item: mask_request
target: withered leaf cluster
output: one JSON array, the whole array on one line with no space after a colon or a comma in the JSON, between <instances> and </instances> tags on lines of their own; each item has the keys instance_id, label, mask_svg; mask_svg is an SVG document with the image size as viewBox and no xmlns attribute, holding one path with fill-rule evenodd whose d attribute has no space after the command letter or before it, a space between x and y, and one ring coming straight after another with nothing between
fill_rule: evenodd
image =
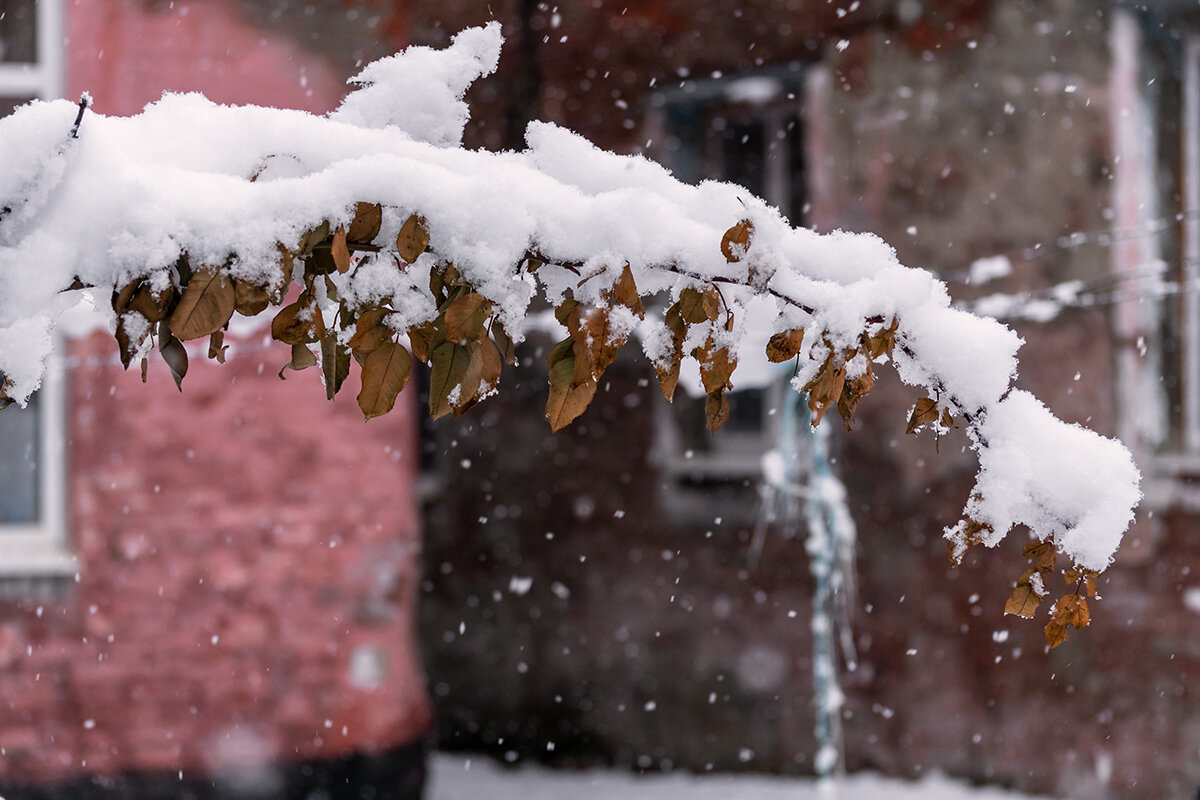
<instances>
[{"instance_id":1,"label":"withered leaf cluster","mask_svg":"<svg viewBox=\"0 0 1200 800\"><path fill-rule=\"evenodd\" d=\"M1004 613L1030 619L1034 617L1042 601L1050 592L1049 585L1055 569L1056 551L1053 539L1049 537L1042 541L1030 541L1024 545L1022 553L1034 563L1018 577L1014 590L1005 603ZM1055 648L1068 640L1068 628L1082 629L1090 623L1090 613L1086 598L1097 598L1096 580L1098 575L1095 571L1074 567L1064 573L1066 584L1076 586L1073 591L1062 596L1053 605L1050 612L1050 620L1044 628L1044 637L1050 648Z\"/></svg>"},{"instance_id":2,"label":"withered leaf cluster","mask_svg":"<svg viewBox=\"0 0 1200 800\"><path fill-rule=\"evenodd\" d=\"M567 329L569 335L553 347L547 356L550 388L545 412L553 431L558 431L576 419L588 406L595 395L600 377L615 358L618 350L628 338L629 331L613 325L614 309L623 308L643 319L645 312L629 265L625 264L619 276L610 288L602 292L602 302L595 307L587 308L573 297L567 297L556 307L555 316Z\"/></svg>"},{"instance_id":3,"label":"withered leaf cluster","mask_svg":"<svg viewBox=\"0 0 1200 800\"><path fill-rule=\"evenodd\" d=\"M291 357L278 374L319 366L329 399L337 395L357 361L362 382L356 401L366 420L389 413L411 376L414 359L430 367L429 411L433 418L463 414L496 389L504 365L516 364L514 345L493 302L450 261L439 256L425 220L416 212L406 215L393 242L380 240L385 210L379 203L359 202L345 220L321 220L293 243L276 243L277 260L268 280L246 281L233 276L228 264L193 264L186 251L168 269L135 278L112 292L117 341L123 365L140 360L144 380L149 352L155 346L180 388L188 370L187 341L208 338L208 358L225 361L224 335L234 312L253 317L274 306L271 337L291 347ZM629 263L584 276L554 311L569 334L548 352L549 392L544 414L556 432L578 418L594 399L602 376L646 310ZM731 378L738 364L734 349L735 315L719 289L728 279L706 279L677 269L683 286L663 315L669 342L655 365L661 390L668 402L673 399L684 357L696 359L706 396L706 426L713 433L729 419ZM874 388L873 366L901 346L900 320L867 319L855 347L836 346L825 337L809 344L800 326L775 333L765 347L770 362L820 363L804 385L814 426L835 406L848 430L861 400ZM389 259L401 271L429 253L429 289L436 312L431 320L409 325L388 301L356 306L340 297L332 275L348 275L373 258ZM1035 563L1020 576L1004 612L1030 618L1039 606L1054 567L1055 545L1049 540L1028 545L1024 553ZM1052 648L1066 640L1068 627L1082 628L1089 620L1087 597L1096 597L1095 573L1076 569L1065 574L1076 590L1055 602L1044 634ZM769 279L747 257L753 248L754 225L743 219L729 228L719 245L726 262L747 266L738 282L764 293ZM932 427L938 434L955 426L953 401L921 396L910 412L906 432ZM965 547L980 542L990 527L968 519L950 557L957 564ZM514 268L533 272L550 264L579 272L580 263L557 263L534 248ZM573 296L586 282L602 275L612 282L587 304ZM8 384L0 379L0 407L9 404Z\"/></svg>"}]
</instances>

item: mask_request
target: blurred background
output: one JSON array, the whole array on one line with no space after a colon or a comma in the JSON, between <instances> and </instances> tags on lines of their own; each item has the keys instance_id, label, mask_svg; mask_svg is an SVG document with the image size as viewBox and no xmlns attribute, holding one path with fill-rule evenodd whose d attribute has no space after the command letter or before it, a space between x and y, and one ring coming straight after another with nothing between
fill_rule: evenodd
<instances>
[{"instance_id":1,"label":"blurred background","mask_svg":"<svg viewBox=\"0 0 1200 800\"><path fill-rule=\"evenodd\" d=\"M1101 578L1091 626L1051 653L1037 621L1003 616L1004 602L1026 564L1017 541L951 569L941 531L958 520L976 469L964 435L906 437L905 420L916 395L883 369L852 430L811 437L785 392L787 377L735 393L730 424L710 438L696 400L663 403L648 361L627 347L584 417L554 436L543 418L546 342L531 335L501 392L459 420L429 424L415 388L395 413L364 425L352 401L326 402L315 374L275 377L290 353L252 333L236 339L226 366L195 362L182 397L162 364L152 365L147 386L123 371L110 334L68 330L48 381L29 408L0 413L0 793L7 797L419 797L430 747L564 767L807 775L841 768L909 778L939 772L971 781L1072 798L1190 798L1200 784L1200 577L1189 574L1200 553L1200 293L1200 7L1189 0L1129 3L1070 0L597 0L559 5L531 0L0 0L0 112L31 100L92 93L95 113L132 115L166 91L202 91L216 101L331 111L364 64L409 45L445 46L459 29L497 19L508 37L497 72L471 88L467 147L520 150L529 120L553 120L612 150L658 159L683 180L728 179L767 199L799 226L874 232L895 247L903 264L936 270L961 306L1001 318L1025 337L1018 385L1033 390L1059 416L1120 438L1136 453L1146 497L1114 565ZM836 475L845 500L819 509L833 552L812 543L804 490ZM762 466L767 453L791 454L785 481Z\"/></svg>"}]
</instances>

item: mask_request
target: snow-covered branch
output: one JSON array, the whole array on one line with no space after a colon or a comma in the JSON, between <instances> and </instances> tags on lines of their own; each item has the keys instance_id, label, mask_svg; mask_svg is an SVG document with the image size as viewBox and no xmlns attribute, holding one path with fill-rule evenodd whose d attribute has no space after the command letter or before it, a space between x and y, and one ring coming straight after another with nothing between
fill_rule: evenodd
<instances>
[{"instance_id":1,"label":"snow-covered branch","mask_svg":"<svg viewBox=\"0 0 1200 800\"><path fill-rule=\"evenodd\" d=\"M523 152L477 152L461 147L467 85L495 69L501 43L498 24L462 32L447 51L416 48L368 66L340 108L325 118L290 110L216 105L198 94L168 95L131 119L90 115L77 138L70 138L77 105L66 101L31 104L0 122L0 325L2 395L21 403L38 386L56 315L74 301L70 287L83 285L112 302L111 324L127 362L146 357L156 343L180 379L178 340L211 335L218 356L221 330L235 311L253 315L281 302L292 281L304 287L300 296L274 315L273 334L293 346L293 368L321 361L331 394L347 376L352 353L362 362L366 415L387 411L408 374L409 351L433 365L435 414L462 412L493 390L512 341L521 341L530 303L539 293L553 303L570 336L551 354L551 422L558 428L581 412L615 349L636 332L670 394L684 357L699 359L713 428L721 423L723 396L739 359L763 358L746 346L750 320L770 334L772 357L797 359L796 388L808 392L815 419L835 405L846 419L871 387L873 366L890 359L902 380L926 391L909 420L911 429L965 423L982 463L965 522L949 533L960 544L995 544L1015 525L1025 525L1087 571L1106 568L1139 500L1138 473L1123 445L1056 419L1029 394L1011 390L1021 339L1001 323L951 308L947 289L931 273L901 266L893 249L873 235L794 229L776 210L738 186L711 181L687 186L651 160L608 153L555 124L532 123ZM641 298L662 297L667 315L644 312Z\"/></svg>"}]
</instances>

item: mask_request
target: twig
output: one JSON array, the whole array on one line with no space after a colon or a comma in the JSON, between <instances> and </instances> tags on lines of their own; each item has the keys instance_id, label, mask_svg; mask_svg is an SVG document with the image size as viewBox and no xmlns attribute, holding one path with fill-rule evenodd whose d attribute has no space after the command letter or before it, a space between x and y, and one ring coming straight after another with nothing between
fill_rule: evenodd
<instances>
[{"instance_id":1,"label":"twig","mask_svg":"<svg viewBox=\"0 0 1200 800\"><path fill-rule=\"evenodd\" d=\"M78 102L78 112L70 133L70 138L74 139L78 138L78 133L85 111L92 103L92 99L89 93L85 91L82 93Z\"/></svg>"}]
</instances>

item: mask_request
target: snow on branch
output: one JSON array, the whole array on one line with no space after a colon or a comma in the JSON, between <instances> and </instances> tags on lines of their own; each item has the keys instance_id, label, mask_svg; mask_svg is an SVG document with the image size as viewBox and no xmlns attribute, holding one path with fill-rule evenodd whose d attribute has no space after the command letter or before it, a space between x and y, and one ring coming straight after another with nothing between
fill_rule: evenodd
<instances>
[{"instance_id":1,"label":"snow on branch","mask_svg":"<svg viewBox=\"0 0 1200 800\"><path fill-rule=\"evenodd\" d=\"M167 95L130 119L89 115L74 138L75 103L33 102L0 123L0 401L24 402L39 383L55 318L80 287L112 298L110 322L126 366L159 350L179 382L187 373L186 339L209 338L209 355L223 361L222 335L233 313L254 316L274 305L272 335L292 347L291 369L321 365L330 398L359 361L362 387L357 400L368 418L390 410L416 358L431 365L433 416L462 413L493 391L524 332L529 305L538 293L550 301L568 334L551 352L548 418L556 430L583 413L616 349L637 335L670 400L684 358L698 360L712 431L724 422L737 361L763 358L745 346L748 316L771 327L767 357L798 364L793 386L807 393L815 421L835 406L848 425L879 364L891 360L902 380L925 391L910 413L908 431L965 425L982 464L961 525L947 532L957 555L971 543L995 544L1014 526L1025 525L1089 577L1108 565L1140 497L1138 472L1123 445L1056 419L1031 396L1011 390L1020 338L1002 324L951 308L946 287L930 273L901 266L893 249L873 235L795 229L773 208L736 185L712 181L688 186L648 159L610 154L555 124L531 123L522 152L471 151L461 147L467 85L495 69L502 40L495 24L461 32L446 51L416 48L366 67L340 109L323 118L292 110L217 105L197 94ZM657 298L667 312L646 312L642 298Z\"/></svg>"}]
</instances>

